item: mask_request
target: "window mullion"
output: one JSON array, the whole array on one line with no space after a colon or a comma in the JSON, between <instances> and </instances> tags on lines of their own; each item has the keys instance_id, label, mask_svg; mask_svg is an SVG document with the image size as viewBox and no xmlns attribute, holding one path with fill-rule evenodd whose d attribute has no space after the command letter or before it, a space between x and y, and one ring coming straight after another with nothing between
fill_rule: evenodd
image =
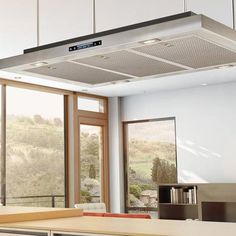
<instances>
[{"instance_id":1,"label":"window mullion","mask_svg":"<svg viewBox=\"0 0 236 236\"><path fill-rule=\"evenodd\" d=\"M2 85L1 92L1 201L2 205L6 206L6 85Z\"/></svg>"}]
</instances>

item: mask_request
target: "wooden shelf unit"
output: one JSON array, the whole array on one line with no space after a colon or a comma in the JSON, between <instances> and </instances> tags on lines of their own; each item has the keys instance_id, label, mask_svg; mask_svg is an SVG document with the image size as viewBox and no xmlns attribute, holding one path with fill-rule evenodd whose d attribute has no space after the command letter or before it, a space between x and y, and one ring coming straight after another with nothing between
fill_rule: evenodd
<instances>
[{"instance_id":1,"label":"wooden shelf unit","mask_svg":"<svg viewBox=\"0 0 236 236\"><path fill-rule=\"evenodd\" d=\"M192 201L188 204L189 199L184 199L183 195L185 194L189 194L189 190L197 189L197 185L193 184L180 184L174 184L172 185L168 184L166 185L159 185L158 188L158 201L159 199L158 206L159 211L158 214L159 218L162 219L184 220L189 219L198 219L198 203L193 203ZM179 195L179 199L177 199L177 202L173 202L173 200L171 197L171 192L173 188L176 190L176 194Z\"/></svg>"},{"instance_id":2,"label":"wooden shelf unit","mask_svg":"<svg viewBox=\"0 0 236 236\"><path fill-rule=\"evenodd\" d=\"M158 186L158 215L160 219L179 220L186 220L186 219L210 221L216 221L231 222L236 222L236 183L205 183L198 184L192 183L194 184L162 184ZM171 203L171 188L181 189L184 191L195 188L196 192L196 204L188 203L185 202Z\"/></svg>"}]
</instances>

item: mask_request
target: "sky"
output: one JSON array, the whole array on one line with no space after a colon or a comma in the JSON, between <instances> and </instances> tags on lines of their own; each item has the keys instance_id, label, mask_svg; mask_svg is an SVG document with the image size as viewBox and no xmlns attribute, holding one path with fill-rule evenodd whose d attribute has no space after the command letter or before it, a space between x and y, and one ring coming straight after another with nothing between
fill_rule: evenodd
<instances>
[{"instance_id":1,"label":"sky","mask_svg":"<svg viewBox=\"0 0 236 236\"><path fill-rule=\"evenodd\" d=\"M173 120L162 120L164 121L159 121L145 122L129 124L129 130L128 128L129 135L129 139L133 139L149 141L155 141L164 142L175 143L175 121Z\"/></svg>"},{"instance_id":2,"label":"sky","mask_svg":"<svg viewBox=\"0 0 236 236\"><path fill-rule=\"evenodd\" d=\"M14 115L29 116L31 117L37 114L42 116L42 117L47 119L60 118L63 120L63 95L41 92L33 90L11 87L7 87L7 95L6 99L7 103L7 115Z\"/></svg>"}]
</instances>

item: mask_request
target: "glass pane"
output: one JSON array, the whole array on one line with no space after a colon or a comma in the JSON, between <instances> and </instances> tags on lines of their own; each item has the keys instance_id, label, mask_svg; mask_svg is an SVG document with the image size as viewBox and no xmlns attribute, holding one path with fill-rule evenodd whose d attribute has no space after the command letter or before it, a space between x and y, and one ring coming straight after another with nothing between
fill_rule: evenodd
<instances>
[{"instance_id":1,"label":"glass pane","mask_svg":"<svg viewBox=\"0 0 236 236\"><path fill-rule=\"evenodd\" d=\"M102 145L102 127L98 126L84 125L80 125L80 150L81 180L81 202L85 203L96 202L101 202L101 167Z\"/></svg>"},{"instance_id":2,"label":"glass pane","mask_svg":"<svg viewBox=\"0 0 236 236\"><path fill-rule=\"evenodd\" d=\"M177 179L176 174L176 158L175 135L175 120L163 120L161 121L157 121L134 123L127 124L127 131L128 141L127 145L128 165L128 193L129 191L128 200L128 207L145 210L145 207L149 211L153 211L153 209L157 208L157 183L175 183Z\"/></svg>"},{"instance_id":3,"label":"glass pane","mask_svg":"<svg viewBox=\"0 0 236 236\"><path fill-rule=\"evenodd\" d=\"M105 112L104 109L104 101L103 99L99 99L87 97L78 97L78 109L81 110L96 112L104 113Z\"/></svg>"},{"instance_id":4,"label":"glass pane","mask_svg":"<svg viewBox=\"0 0 236 236\"><path fill-rule=\"evenodd\" d=\"M19 88L7 87L6 107L7 111L6 146L6 189L7 205L29 206L52 207L50 206L64 207L65 194L64 185L64 129L63 120L64 114L63 96L54 94L28 90Z\"/></svg>"}]
</instances>

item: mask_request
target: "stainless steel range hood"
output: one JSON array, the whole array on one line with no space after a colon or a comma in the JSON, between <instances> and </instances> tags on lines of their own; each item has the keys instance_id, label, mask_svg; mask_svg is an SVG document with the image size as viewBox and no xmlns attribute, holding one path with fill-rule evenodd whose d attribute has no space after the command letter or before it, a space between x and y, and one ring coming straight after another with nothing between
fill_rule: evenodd
<instances>
[{"instance_id":1,"label":"stainless steel range hood","mask_svg":"<svg viewBox=\"0 0 236 236\"><path fill-rule=\"evenodd\" d=\"M224 25L202 15L196 15L191 12L185 13L133 25L90 35L25 50L23 55L13 57L0 60L0 69L4 71L13 72L18 74L31 76L76 84L82 86L88 87L99 86L113 83L126 82L159 77L173 74L190 72L200 70L207 70L225 65L231 66L236 64L236 32L230 28Z\"/></svg>"}]
</instances>

